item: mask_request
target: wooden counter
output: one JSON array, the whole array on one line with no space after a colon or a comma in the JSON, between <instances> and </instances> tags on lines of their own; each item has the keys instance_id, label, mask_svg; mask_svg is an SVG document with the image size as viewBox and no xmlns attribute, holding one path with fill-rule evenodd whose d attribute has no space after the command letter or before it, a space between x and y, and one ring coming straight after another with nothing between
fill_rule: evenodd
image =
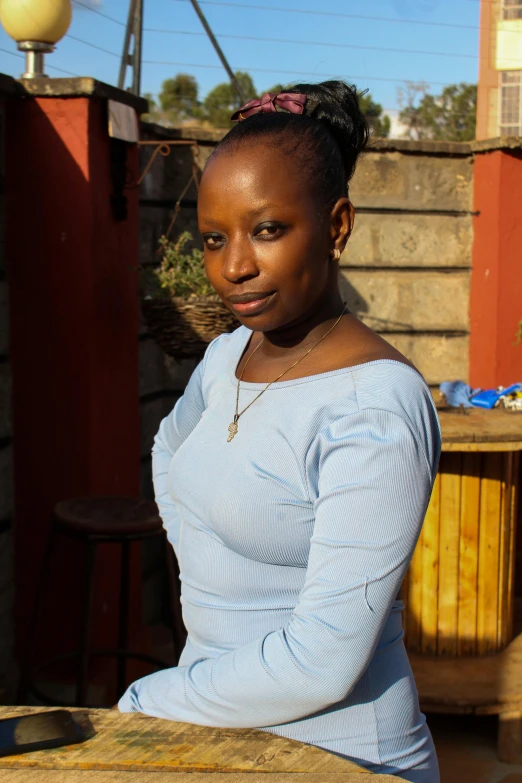
<instances>
[{"instance_id":1,"label":"wooden counter","mask_svg":"<svg viewBox=\"0 0 522 783\"><path fill-rule=\"evenodd\" d=\"M174 783L209 783L208 773L227 773L226 783L251 783L253 773L260 772L269 783L356 783L377 783L398 780L395 776L370 774L358 765L315 747L257 730L212 728L151 718L138 714L124 714L111 710L70 709L76 720L90 737L85 743L54 749L0 758L0 780L4 783L167 783L167 776L175 773ZM24 707L0 707L0 718L42 711L46 708Z\"/></svg>"},{"instance_id":2,"label":"wooden counter","mask_svg":"<svg viewBox=\"0 0 522 783\"><path fill-rule=\"evenodd\" d=\"M522 637L513 639L515 544L517 505L520 489L520 452L522 448L522 413L497 410L443 408L439 412L443 439L440 466L421 534L403 589L405 604L405 638L416 680L422 706L426 711L499 713L499 757L506 762L522 763Z\"/></svg>"},{"instance_id":3,"label":"wooden counter","mask_svg":"<svg viewBox=\"0 0 522 783\"><path fill-rule=\"evenodd\" d=\"M522 451L522 412L510 412L502 408L488 410L476 408L460 409L439 405L438 409L443 439L442 448L443 452L452 451Z\"/></svg>"}]
</instances>

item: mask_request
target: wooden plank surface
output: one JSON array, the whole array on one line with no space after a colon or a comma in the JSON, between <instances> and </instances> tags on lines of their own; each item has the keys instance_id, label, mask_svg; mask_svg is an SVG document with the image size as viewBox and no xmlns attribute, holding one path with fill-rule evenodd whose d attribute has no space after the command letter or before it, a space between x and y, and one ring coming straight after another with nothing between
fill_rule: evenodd
<instances>
[{"instance_id":1,"label":"wooden plank surface","mask_svg":"<svg viewBox=\"0 0 522 783\"><path fill-rule=\"evenodd\" d=\"M443 450L454 444L484 444L483 450L492 450L491 445L496 444L511 444L511 446L504 445L502 450L522 450L522 413L514 412L509 412L501 408L490 410L479 409L475 408L467 409L463 412L459 409L439 406L438 410L443 438Z\"/></svg>"},{"instance_id":2,"label":"wooden plank surface","mask_svg":"<svg viewBox=\"0 0 522 783\"><path fill-rule=\"evenodd\" d=\"M497 651L497 635L500 597L499 592L499 566L501 527L502 479L503 453L483 454L480 505L478 594L477 615L477 651L479 655L487 655Z\"/></svg>"},{"instance_id":3,"label":"wooden plank surface","mask_svg":"<svg viewBox=\"0 0 522 783\"><path fill-rule=\"evenodd\" d=\"M481 471L481 454L477 453L462 454L461 512L460 517L459 589L458 618L458 655L476 655L478 568L479 536L480 481Z\"/></svg>"},{"instance_id":4,"label":"wooden plank surface","mask_svg":"<svg viewBox=\"0 0 522 783\"><path fill-rule=\"evenodd\" d=\"M405 635L407 640L408 648L415 652L421 652L422 593L423 545L424 526L423 526L411 563L406 575L403 586L403 598L405 606L404 617L406 618L405 623Z\"/></svg>"},{"instance_id":5,"label":"wooden plank surface","mask_svg":"<svg viewBox=\"0 0 522 783\"><path fill-rule=\"evenodd\" d=\"M460 532L462 455L458 453L444 454L442 461L442 470L440 474L440 517L439 572L438 627L437 650L439 655L457 655L458 642L459 578Z\"/></svg>"},{"instance_id":6,"label":"wooden plank surface","mask_svg":"<svg viewBox=\"0 0 522 783\"><path fill-rule=\"evenodd\" d=\"M173 783L172 772L112 771L50 770L26 769L6 769L0 772L2 783ZM332 773L326 778L329 783L397 783L397 776L377 775L370 773L352 773ZM263 773L263 780L268 783L325 783L325 776L321 773ZM209 783L208 773L198 773L176 772L175 783ZM252 773L226 773L226 783L252 783Z\"/></svg>"},{"instance_id":7,"label":"wooden plank surface","mask_svg":"<svg viewBox=\"0 0 522 783\"><path fill-rule=\"evenodd\" d=\"M410 654L409 656L423 709L430 711L439 711L478 712L492 714L501 712L518 705L522 710L522 635L518 635L502 652L495 655L460 658L439 657Z\"/></svg>"},{"instance_id":8,"label":"wooden plank surface","mask_svg":"<svg viewBox=\"0 0 522 783\"><path fill-rule=\"evenodd\" d=\"M86 770L134 772L144 772L203 772L250 773L254 772L343 774L351 781L350 773L359 781L358 774L367 772L356 764L311 745L301 743L258 730L213 728L152 718L138 714L121 714L116 710L92 709L70 709L90 738L82 744L0 758L0 780L5 781L5 769L34 768L52 770ZM45 710L38 707L0 707L0 719Z\"/></svg>"},{"instance_id":9,"label":"wooden plank surface","mask_svg":"<svg viewBox=\"0 0 522 783\"><path fill-rule=\"evenodd\" d=\"M422 542L422 578L421 651L426 654L435 654L437 649L439 582L440 502L441 476L439 473L435 481L430 502L423 525Z\"/></svg>"}]
</instances>

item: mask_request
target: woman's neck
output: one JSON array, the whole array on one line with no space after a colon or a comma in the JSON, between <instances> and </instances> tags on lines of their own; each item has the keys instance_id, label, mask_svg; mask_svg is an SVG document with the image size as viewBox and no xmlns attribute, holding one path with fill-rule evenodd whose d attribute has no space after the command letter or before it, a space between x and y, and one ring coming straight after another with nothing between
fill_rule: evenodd
<instances>
[{"instance_id":1,"label":"woman's neck","mask_svg":"<svg viewBox=\"0 0 522 783\"><path fill-rule=\"evenodd\" d=\"M340 316L345 305L339 293L337 297L333 298L312 313L303 315L298 321L275 330L262 333L264 334L256 340L256 344L260 338L263 342L258 351L268 359L274 359L291 356L295 353L300 353L307 347L312 345L324 335Z\"/></svg>"}]
</instances>

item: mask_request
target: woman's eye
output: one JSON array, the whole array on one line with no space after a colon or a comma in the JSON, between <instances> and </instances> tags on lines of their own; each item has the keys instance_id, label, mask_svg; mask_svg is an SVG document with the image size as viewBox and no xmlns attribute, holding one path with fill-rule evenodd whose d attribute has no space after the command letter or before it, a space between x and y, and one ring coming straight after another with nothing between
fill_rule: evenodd
<instances>
[{"instance_id":1,"label":"woman's eye","mask_svg":"<svg viewBox=\"0 0 522 783\"><path fill-rule=\"evenodd\" d=\"M257 227L254 233L256 237L266 238L273 237L279 234L283 231L283 227L279 224L265 224Z\"/></svg>"},{"instance_id":2,"label":"woman's eye","mask_svg":"<svg viewBox=\"0 0 522 783\"><path fill-rule=\"evenodd\" d=\"M224 238L220 235L214 234L207 234L203 236L203 240L208 249L216 249L222 246L224 242Z\"/></svg>"}]
</instances>

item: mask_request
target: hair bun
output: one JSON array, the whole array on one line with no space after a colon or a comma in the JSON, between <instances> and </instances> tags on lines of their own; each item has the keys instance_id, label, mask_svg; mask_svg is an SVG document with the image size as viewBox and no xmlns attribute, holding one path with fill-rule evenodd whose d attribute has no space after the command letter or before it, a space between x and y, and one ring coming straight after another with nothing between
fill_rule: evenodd
<instances>
[{"instance_id":1,"label":"hair bun","mask_svg":"<svg viewBox=\"0 0 522 783\"><path fill-rule=\"evenodd\" d=\"M340 80L333 80L315 84L297 84L287 89L306 94L307 98L305 114L319 121L325 125L334 137L338 144L345 168L345 172L348 180L352 177L355 169L355 164L358 154L366 145L370 136L368 124L359 106L358 94L355 87Z\"/></svg>"}]
</instances>

